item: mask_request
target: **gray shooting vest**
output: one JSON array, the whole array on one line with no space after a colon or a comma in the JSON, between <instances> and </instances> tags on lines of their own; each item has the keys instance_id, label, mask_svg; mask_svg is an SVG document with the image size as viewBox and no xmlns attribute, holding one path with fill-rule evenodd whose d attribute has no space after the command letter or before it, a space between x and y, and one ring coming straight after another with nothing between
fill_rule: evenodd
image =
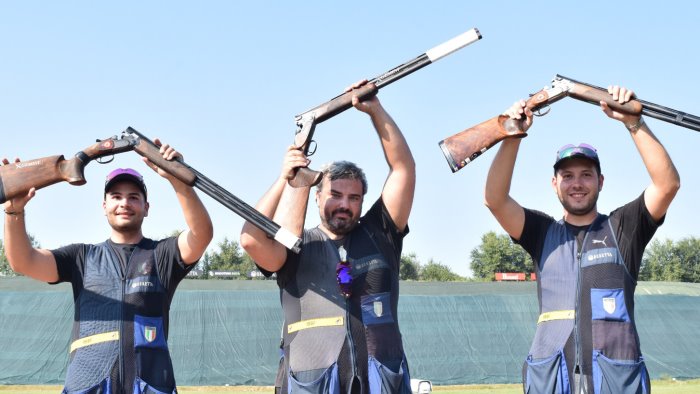
<instances>
[{"instance_id":1,"label":"gray shooting vest","mask_svg":"<svg viewBox=\"0 0 700 394\"><path fill-rule=\"evenodd\" d=\"M342 388L348 390L353 380L362 387L362 393L410 393L410 382L397 320L398 288L398 262L389 250L382 250L381 234L371 234L369 229L360 223L346 239L345 245L353 279L351 296L347 298L340 292L336 277L336 266L340 259L337 246L318 228L304 230L304 242L295 275L281 286L281 300L285 316L283 334L282 393L340 393Z\"/></svg>"}]
</instances>

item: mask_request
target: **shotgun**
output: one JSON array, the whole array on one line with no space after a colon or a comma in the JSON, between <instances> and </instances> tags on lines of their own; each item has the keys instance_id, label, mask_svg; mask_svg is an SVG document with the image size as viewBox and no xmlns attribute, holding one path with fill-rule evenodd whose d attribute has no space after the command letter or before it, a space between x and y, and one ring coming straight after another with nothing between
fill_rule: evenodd
<instances>
[{"instance_id":1,"label":"shotgun","mask_svg":"<svg viewBox=\"0 0 700 394\"><path fill-rule=\"evenodd\" d=\"M181 160L167 160L160 154L159 147L144 135L129 126L122 134L124 138L132 139L136 141L132 149L140 155L147 158L158 166L184 183L199 189L214 199L266 233L268 237L272 238L297 254L300 250L301 239L279 225L255 209Z\"/></svg>"},{"instance_id":2,"label":"shotgun","mask_svg":"<svg viewBox=\"0 0 700 394\"><path fill-rule=\"evenodd\" d=\"M549 105L564 98L569 97L596 105L604 100L612 109L630 114L644 115L700 132L700 117L642 100L635 99L623 104L613 100L606 89L593 85L577 81L557 74L552 81L551 85L532 95L526 102L526 107L533 111L538 116L546 115L549 111ZM516 120L504 115L499 115L440 141L439 145L452 171L456 172L474 160L487 150L506 138L524 138L527 134L522 129L521 124L523 120Z\"/></svg>"},{"instance_id":3,"label":"shotgun","mask_svg":"<svg viewBox=\"0 0 700 394\"><path fill-rule=\"evenodd\" d=\"M314 141L312 140L316 125L352 107L352 97L357 95L360 100L368 99L375 95L379 89L424 67L482 38L481 34L476 27L427 51L421 55L405 63L398 66L383 74L368 81L366 85L339 95L327 102L294 117L297 128L293 145L302 150L307 157L314 153L315 147L310 152L310 147ZM303 167L297 169L293 178L289 180L289 184L294 187L308 187L316 185L321 181L322 173Z\"/></svg>"}]
</instances>

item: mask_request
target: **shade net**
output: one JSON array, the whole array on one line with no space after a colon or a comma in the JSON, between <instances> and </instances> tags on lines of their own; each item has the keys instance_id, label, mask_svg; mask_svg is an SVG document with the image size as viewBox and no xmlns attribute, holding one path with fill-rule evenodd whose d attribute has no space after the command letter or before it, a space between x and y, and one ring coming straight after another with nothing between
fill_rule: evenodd
<instances>
[{"instance_id":1,"label":"shade net","mask_svg":"<svg viewBox=\"0 0 700 394\"><path fill-rule=\"evenodd\" d=\"M536 328L537 312L536 284L532 283L430 283L402 282L399 306L399 321L412 377L429 380L438 385L502 383L518 383L521 379L521 369ZM169 343L178 385L272 385L277 371L282 320L278 289L274 281L185 280L177 291L171 309ZM68 284L51 286L24 278L0 279L0 384L62 384L66 372L73 315L72 291ZM641 282L636 297L636 318L644 355L651 377L700 378L700 363L696 362L700 339L696 332L700 324L700 284Z\"/></svg>"}]
</instances>

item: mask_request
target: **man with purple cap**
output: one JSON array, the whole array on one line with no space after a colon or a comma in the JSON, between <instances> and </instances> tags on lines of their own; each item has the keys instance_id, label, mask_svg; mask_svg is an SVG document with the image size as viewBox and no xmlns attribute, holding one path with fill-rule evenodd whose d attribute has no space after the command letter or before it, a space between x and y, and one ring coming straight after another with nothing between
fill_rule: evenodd
<instances>
[{"instance_id":1,"label":"man with purple cap","mask_svg":"<svg viewBox=\"0 0 700 394\"><path fill-rule=\"evenodd\" d=\"M485 203L506 232L532 256L537 272L539 307L540 311L535 336L523 368L523 392L551 393L650 393L649 379L642 354L634 316L634 293L644 249L664 219L668 208L680 186L680 178L667 152L640 116L624 114L613 110L601 101L601 108L607 116L624 124L640 154L652 182L639 197L606 215L598 213L597 200L604 183L599 156L595 148L587 144L567 145L559 149L556 156L552 186L564 209L563 219L558 220L541 212L524 208L510 196L509 191L520 139L506 139L501 145L488 174L485 193ZM532 113L521 99L503 114L520 121L523 131L528 130L533 120ZM633 92L623 87L611 86L607 89L613 100L623 104L633 99Z\"/></svg>"},{"instance_id":2,"label":"man with purple cap","mask_svg":"<svg viewBox=\"0 0 700 394\"><path fill-rule=\"evenodd\" d=\"M148 213L147 189L142 176L136 170L119 168L109 173L106 179L102 206L112 231L109 239L99 244L73 244L52 250L33 248L27 235L24 219L26 204L35 196L34 187L25 195L5 202L5 251L12 269L18 273L49 283L72 282L75 307L69 363L63 393L99 394L126 393L175 393L176 387L167 341L169 308L176 287L201 257L213 236L212 224L207 211L192 187L183 183L145 158L147 165L170 182L180 203L188 229L178 235L156 241L144 237L141 224ZM172 160L182 156L171 147L155 139L165 160Z\"/></svg>"}]
</instances>

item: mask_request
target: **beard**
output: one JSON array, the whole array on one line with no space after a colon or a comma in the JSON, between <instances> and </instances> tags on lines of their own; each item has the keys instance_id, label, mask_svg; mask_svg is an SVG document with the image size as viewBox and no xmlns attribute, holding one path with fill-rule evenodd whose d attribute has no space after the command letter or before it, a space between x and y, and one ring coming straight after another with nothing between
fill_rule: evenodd
<instances>
[{"instance_id":1,"label":"beard","mask_svg":"<svg viewBox=\"0 0 700 394\"><path fill-rule=\"evenodd\" d=\"M337 209L330 213L330 215L325 215L322 219L323 225L334 234L339 235L345 235L351 231L356 225L359 220L354 216L352 211L345 209ZM335 216L339 213L347 214L350 218L339 218Z\"/></svg>"},{"instance_id":2,"label":"beard","mask_svg":"<svg viewBox=\"0 0 700 394\"><path fill-rule=\"evenodd\" d=\"M586 201L578 202L575 205L571 203L564 197L560 196L559 198L562 205L565 210L569 213L576 216L583 216L588 214L596 208L597 202L599 195L597 189L594 194Z\"/></svg>"}]
</instances>

